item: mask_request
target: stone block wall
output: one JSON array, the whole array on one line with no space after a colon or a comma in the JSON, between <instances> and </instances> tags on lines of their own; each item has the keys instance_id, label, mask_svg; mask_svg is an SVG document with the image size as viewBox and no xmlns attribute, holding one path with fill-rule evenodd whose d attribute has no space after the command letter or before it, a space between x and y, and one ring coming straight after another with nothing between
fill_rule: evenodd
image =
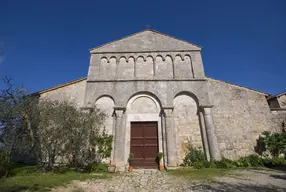
<instances>
[{"instance_id":1,"label":"stone block wall","mask_svg":"<svg viewBox=\"0 0 286 192\"><path fill-rule=\"evenodd\" d=\"M58 88L54 88L53 90L42 92L44 93L40 93L40 98L42 99L46 99L62 101L67 101L74 102L78 107L82 107L83 105L85 91L86 85L86 79L73 83L70 84Z\"/></svg>"},{"instance_id":2,"label":"stone block wall","mask_svg":"<svg viewBox=\"0 0 286 192\"><path fill-rule=\"evenodd\" d=\"M254 153L254 147L256 144L256 140L263 131L279 131L280 127L272 121L272 115L266 99L265 94L223 82L211 79L208 79L208 85L210 101L214 106L212 112L215 128L215 134L216 134L221 155L228 158L234 159L240 156L246 155Z\"/></svg>"},{"instance_id":3,"label":"stone block wall","mask_svg":"<svg viewBox=\"0 0 286 192\"><path fill-rule=\"evenodd\" d=\"M272 121L277 125L275 126L281 127L281 131L283 128L285 132L286 130L286 109L274 109L276 110L271 110L272 114ZM282 127L283 126L285 127Z\"/></svg>"},{"instance_id":4,"label":"stone block wall","mask_svg":"<svg viewBox=\"0 0 286 192\"><path fill-rule=\"evenodd\" d=\"M281 108L286 108L286 95L283 95L279 97L278 100L279 103Z\"/></svg>"},{"instance_id":5,"label":"stone block wall","mask_svg":"<svg viewBox=\"0 0 286 192\"><path fill-rule=\"evenodd\" d=\"M203 149L202 139L198 113L198 107L196 102L193 98L188 95L184 94L180 94L174 98L173 104L174 108L173 113L174 123L174 127L176 131L177 151L178 156L179 164L182 164L188 148L189 143L190 144L195 148L199 148Z\"/></svg>"}]
</instances>

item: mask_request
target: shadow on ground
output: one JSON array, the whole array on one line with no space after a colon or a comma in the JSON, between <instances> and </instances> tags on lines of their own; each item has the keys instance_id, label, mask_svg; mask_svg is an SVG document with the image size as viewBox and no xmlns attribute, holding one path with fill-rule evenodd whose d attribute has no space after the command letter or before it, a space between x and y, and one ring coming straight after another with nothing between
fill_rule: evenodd
<instances>
[{"instance_id":1,"label":"shadow on ground","mask_svg":"<svg viewBox=\"0 0 286 192\"><path fill-rule=\"evenodd\" d=\"M35 192L40 191L40 189L38 185L35 185L30 187L24 186L16 186L6 187L4 188L0 187L0 191L3 192L24 192L28 191L31 192Z\"/></svg>"},{"instance_id":2,"label":"shadow on ground","mask_svg":"<svg viewBox=\"0 0 286 192\"><path fill-rule=\"evenodd\" d=\"M237 184L231 184L222 182L214 185L209 185L201 184L194 186L192 186L191 185L190 190L194 191L198 191L217 192L282 192L286 191L286 186L284 187L280 187L269 185L255 185L239 183Z\"/></svg>"},{"instance_id":3,"label":"shadow on ground","mask_svg":"<svg viewBox=\"0 0 286 192\"><path fill-rule=\"evenodd\" d=\"M284 175L270 175L270 177L272 177L276 179L286 180L286 174ZM285 183L285 185L286 185L286 184Z\"/></svg>"}]
</instances>

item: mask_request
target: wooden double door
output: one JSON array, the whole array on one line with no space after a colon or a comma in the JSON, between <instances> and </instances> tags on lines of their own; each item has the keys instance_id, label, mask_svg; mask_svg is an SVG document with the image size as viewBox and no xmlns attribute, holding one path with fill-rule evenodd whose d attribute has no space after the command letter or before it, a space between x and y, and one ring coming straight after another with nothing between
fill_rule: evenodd
<instances>
[{"instance_id":1,"label":"wooden double door","mask_svg":"<svg viewBox=\"0 0 286 192\"><path fill-rule=\"evenodd\" d=\"M157 158L158 150L158 123L156 122L131 122L131 134L130 153L134 154L133 164L132 162L134 168L158 168Z\"/></svg>"}]
</instances>

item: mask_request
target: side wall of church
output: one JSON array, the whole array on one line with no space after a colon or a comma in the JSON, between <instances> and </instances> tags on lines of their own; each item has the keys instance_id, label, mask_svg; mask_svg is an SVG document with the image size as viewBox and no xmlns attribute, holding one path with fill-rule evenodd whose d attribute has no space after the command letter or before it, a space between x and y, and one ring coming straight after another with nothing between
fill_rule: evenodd
<instances>
[{"instance_id":1,"label":"side wall of church","mask_svg":"<svg viewBox=\"0 0 286 192\"><path fill-rule=\"evenodd\" d=\"M283 109L270 111L272 112L272 120L277 126L281 127L281 130L283 127L286 132L286 110L284 107Z\"/></svg>"},{"instance_id":2,"label":"side wall of church","mask_svg":"<svg viewBox=\"0 0 286 192\"><path fill-rule=\"evenodd\" d=\"M279 131L282 129L277 124L273 123L272 118L273 117L264 95L257 92L215 80L209 79L208 82L209 95L211 103L214 105L212 113L215 126L215 130L221 154L225 157L234 159L240 156L254 153L254 147L256 144L256 140L263 131Z\"/></svg>"},{"instance_id":3,"label":"side wall of church","mask_svg":"<svg viewBox=\"0 0 286 192\"><path fill-rule=\"evenodd\" d=\"M82 81L68 85L63 87L57 88L53 90L45 92L40 94L40 98L43 99L55 100L62 101L67 101L74 102L78 107L82 107L83 105L85 91L86 85L86 80L82 80Z\"/></svg>"}]
</instances>

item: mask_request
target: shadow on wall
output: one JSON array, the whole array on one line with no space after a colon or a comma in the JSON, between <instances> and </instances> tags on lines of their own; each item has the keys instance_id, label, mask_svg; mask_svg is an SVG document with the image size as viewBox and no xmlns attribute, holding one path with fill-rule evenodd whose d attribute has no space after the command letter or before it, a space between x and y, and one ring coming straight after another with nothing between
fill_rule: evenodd
<instances>
[{"instance_id":1,"label":"shadow on wall","mask_svg":"<svg viewBox=\"0 0 286 192\"><path fill-rule=\"evenodd\" d=\"M236 184L231 184L222 182L215 185L204 185L206 184L200 185L191 186L188 190L193 191L203 191L222 192L279 192L286 191L286 187L279 187L271 185L255 185L238 183Z\"/></svg>"}]
</instances>

